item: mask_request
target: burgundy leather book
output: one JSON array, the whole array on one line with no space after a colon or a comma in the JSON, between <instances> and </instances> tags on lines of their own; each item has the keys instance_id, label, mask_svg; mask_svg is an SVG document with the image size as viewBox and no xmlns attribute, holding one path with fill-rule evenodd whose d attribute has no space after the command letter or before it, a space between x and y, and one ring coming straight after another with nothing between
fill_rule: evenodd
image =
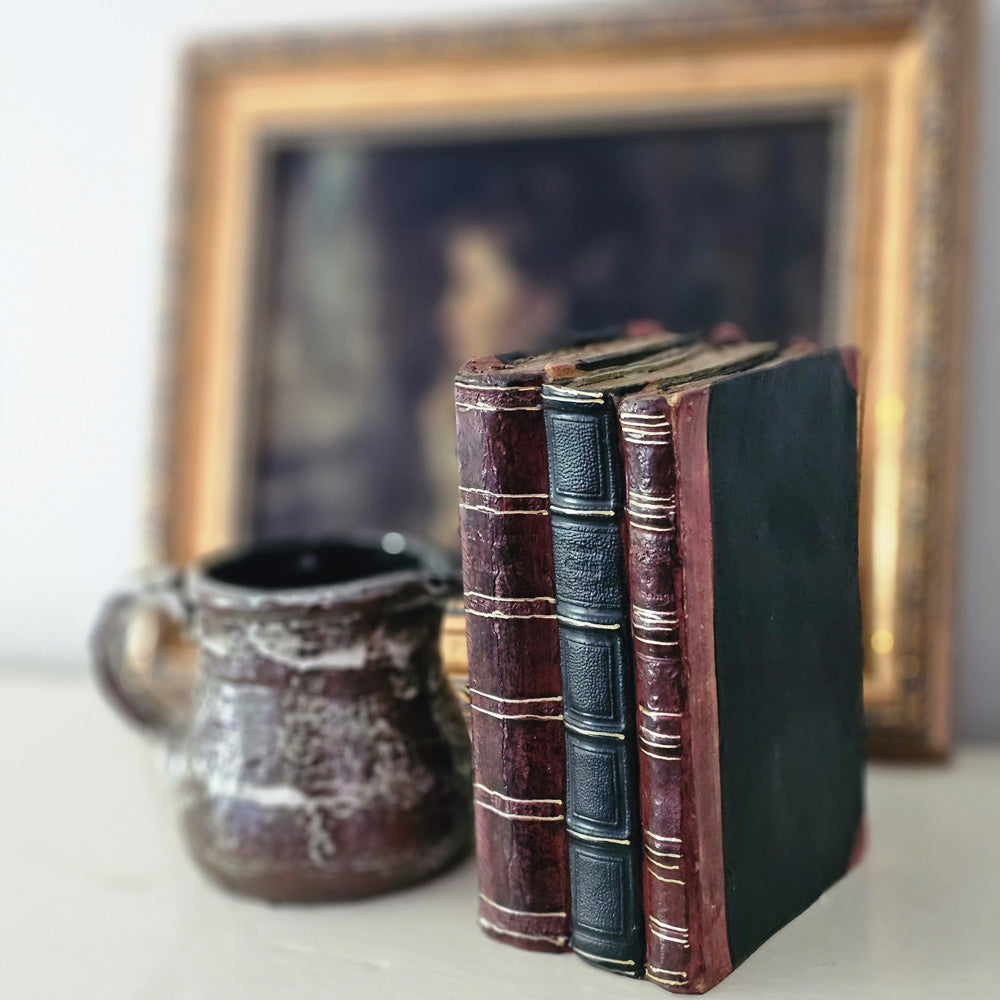
<instances>
[{"instance_id":1,"label":"burgundy leather book","mask_svg":"<svg viewBox=\"0 0 1000 1000\"><path fill-rule=\"evenodd\" d=\"M857 355L849 350L785 357L745 372L685 385L668 381L624 398L618 406L626 477L629 570L636 674L640 806L644 844L643 883L646 917L646 977L675 993L707 991L846 872L859 855L862 838L862 661L857 556Z\"/></svg>"},{"instance_id":2,"label":"burgundy leather book","mask_svg":"<svg viewBox=\"0 0 1000 1000\"><path fill-rule=\"evenodd\" d=\"M477 358L465 364L455 380L460 494L460 523L466 617L479 883L479 923L487 934L507 943L534 950L567 951L570 937L570 898L565 815L565 754L558 630L555 606L546 442L541 403L546 367L582 364L594 370L656 354L680 339L663 332L646 337L612 338L545 355Z\"/></svg>"}]
</instances>

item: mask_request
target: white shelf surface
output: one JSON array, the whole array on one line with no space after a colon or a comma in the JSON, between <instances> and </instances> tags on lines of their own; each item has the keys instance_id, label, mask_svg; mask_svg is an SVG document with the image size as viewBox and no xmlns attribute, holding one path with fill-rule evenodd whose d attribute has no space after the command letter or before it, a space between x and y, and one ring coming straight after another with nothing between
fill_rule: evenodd
<instances>
[{"instance_id":1,"label":"white shelf surface","mask_svg":"<svg viewBox=\"0 0 1000 1000\"><path fill-rule=\"evenodd\" d=\"M473 860L420 887L361 903L306 906L270 906L228 896L206 882L188 861L178 834L161 753L119 721L86 682L11 675L0 681L0 996L20 1000L336 1000L343 998L511 998L598 997L608 1000L664 996L656 987L594 970L573 955L536 955L493 943L476 926L476 880ZM874 765L868 773L870 847L862 866L771 940L710 994L717 1000L987 998L1000 998L1000 749L964 749L950 765Z\"/></svg>"}]
</instances>

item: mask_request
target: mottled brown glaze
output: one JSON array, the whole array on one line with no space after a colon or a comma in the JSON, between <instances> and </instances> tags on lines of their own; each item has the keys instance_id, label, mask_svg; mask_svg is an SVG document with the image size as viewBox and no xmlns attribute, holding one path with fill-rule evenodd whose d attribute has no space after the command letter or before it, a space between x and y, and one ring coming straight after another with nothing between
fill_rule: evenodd
<instances>
[{"instance_id":1,"label":"mottled brown glaze","mask_svg":"<svg viewBox=\"0 0 1000 1000\"><path fill-rule=\"evenodd\" d=\"M350 899L386 891L421 880L454 862L471 847L470 750L460 708L440 668L438 645L443 588L428 565L407 555L395 570L385 552L378 552L376 573L302 588L240 586L239 557L217 560L188 572L181 592L199 652L199 674L187 727L173 742L172 759L179 782L182 825L195 859L210 876L231 890L276 901ZM363 573L370 544L351 544L350 565Z\"/></svg>"}]
</instances>

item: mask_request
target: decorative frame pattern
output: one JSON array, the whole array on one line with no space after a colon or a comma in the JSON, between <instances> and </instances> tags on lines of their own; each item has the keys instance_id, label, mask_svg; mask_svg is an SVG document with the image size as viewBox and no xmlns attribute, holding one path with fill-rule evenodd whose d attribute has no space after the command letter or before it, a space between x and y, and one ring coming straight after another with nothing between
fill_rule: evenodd
<instances>
[{"instance_id":1,"label":"decorative frame pattern","mask_svg":"<svg viewBox=\"0 0 1000 1000\"><path fill-rule=\"evenodd\" d=\"M261 147L291 134L341 127L356 135L401 126L507 121L554 122L597 109L622 114L668 108L684 115L800 106L809 101L838 107L846 121L842 283L836 309L843 340L859 343L866 358L861 539L867 660L865 698L872 750L880 753L941 756L951 745L955 530L960 472L974 70L975 0L677 0L652 6L583 10L559 17L388 31L248 39L195 46L184 61L177 157L160 437L150 505L154 555L180 563L245 534L241 503L251 442L246 434L254 372L251 325L255 196Z\"/></svg>"}]
</instances>

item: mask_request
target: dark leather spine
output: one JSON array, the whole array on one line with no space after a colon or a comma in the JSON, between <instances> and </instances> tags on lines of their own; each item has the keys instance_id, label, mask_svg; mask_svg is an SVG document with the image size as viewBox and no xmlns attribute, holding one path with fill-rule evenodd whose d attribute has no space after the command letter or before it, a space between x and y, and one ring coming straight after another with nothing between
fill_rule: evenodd
<instances>
[{"instance_id":1,"label":"dark leather spine","mask_svg":"<svg viewBox=\"0 0 1000 1000\"><path fill-rule=\"evenodd\" d=\"M569 877L565 815L565 753L545 438L539 385L488 384L489 377L464 371L456 381L457 438L460 475L460 522L467 631L479 891L479 923L489 936L531 950L568 951L570 931Z\"/></svg>"},{"instance_id":2,"label":"dark leather spine","mask_svg":"<svg viewBox=\"0 0 1000 1000\"><path fill-rule=\"evenodd\" d=\"M571 882L573 949L587 960L618 973L641 977L644 964L644 936L640 878L641 842L638 807L635 732L635 692L623 540L624 483L614 403L599 393L545 386L542 391L549 456L550 505L563 682L567 764L567 818Z\"/></svg>"},{"instance_id":3,"label":"dark leather spine","mask_svg":"<svg viewBox=\"0 0 1000 1000\"><path fill-rule=\"evenodd\" d=\"M627 488L626 513L629 529L628 568L631 595L636 681L639 784L644 856L642 865L646 918L646 977L674 992L698 992L697 950L692 953L688 884L695 875L684 841L685 796L684 748L688 743L685 686L681 654L675 465L668 402L663 395L650 393L623 400L619 413Z\"/></svg>"}]
</instances>

